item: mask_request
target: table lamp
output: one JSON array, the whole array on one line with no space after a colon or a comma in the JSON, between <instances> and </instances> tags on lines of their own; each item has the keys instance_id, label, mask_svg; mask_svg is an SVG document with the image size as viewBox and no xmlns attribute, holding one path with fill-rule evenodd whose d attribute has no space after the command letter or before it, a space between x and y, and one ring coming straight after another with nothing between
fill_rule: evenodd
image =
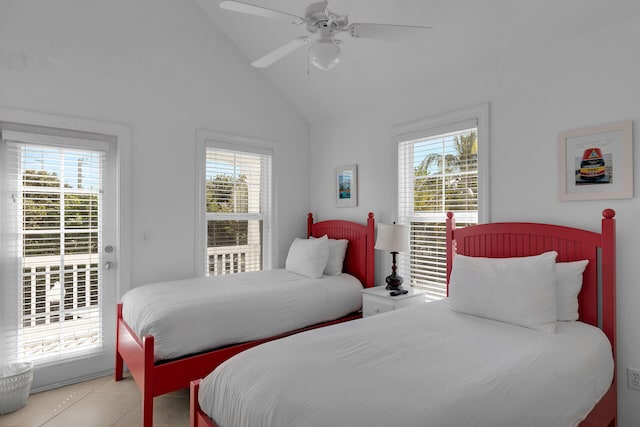
<instances>
[{"instance_id":1,"label":"table lamp","mask_svg":"<svg viewBox=\"0 0 640 427\"><path fill-rule=\"evenodd\" d=\"M386 277L387 289L396 290L403 284L403 278L396 273L396 256L399 252L409 250L408 231L407 225L385 224L379 223L376 242L374 248L380 250L385 250L390 252L392 256L392 274Z\"/></svg>"}]
</instances>

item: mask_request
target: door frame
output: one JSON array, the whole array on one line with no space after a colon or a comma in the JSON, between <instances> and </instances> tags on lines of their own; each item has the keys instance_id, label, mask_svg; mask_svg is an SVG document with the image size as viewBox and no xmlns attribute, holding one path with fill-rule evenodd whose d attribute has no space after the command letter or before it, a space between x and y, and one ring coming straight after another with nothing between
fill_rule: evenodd
<instances>
[{"instance_id":1,"label":"door frame","mask_svg":"<svg viewBox=\"0 0 640 427\"><path fill-rule=\"evenodd\" d=\"M117 267L115 273L115 300L106 303L113 306L113 317L115 318L116 303L119 299L131 286L131 194L130 184L131 180L131 129L128 125L43 113L0 107L0 129L5 130L38 131L53 135L85 134L90 139L112 142L115 149L115 208L116 214L115 223L115 262ZM38 380L37 367L32 390L36 392L79 381L111 373L113 369L99 371L87 376L76 378L67 378L63 380L51 378L43 378ZM115 346L105 340L105 352L115 358ZM109 328L109 324L105 324L104 328ZM115 335L115 322L113 328Z\"/></svg>"}]
</instances>

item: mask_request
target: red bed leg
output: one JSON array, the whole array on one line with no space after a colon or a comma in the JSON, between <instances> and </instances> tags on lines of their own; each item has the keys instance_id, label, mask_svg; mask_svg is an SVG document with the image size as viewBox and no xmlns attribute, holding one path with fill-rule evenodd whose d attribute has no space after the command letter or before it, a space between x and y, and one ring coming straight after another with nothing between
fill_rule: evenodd
<instances>
[{"instance_id":1,"label":"red bed leg","mask_svg":"<svg viewBox=\"0 0 640 427\"><path fill-rule=\"evenodd\" d=\"M199 409L198 396L200 380L191 381L190 386L190 422L189 427L200 427L197 419L197 413Z\"/></svg>"},{"instance_id":2,"label":"red bed leg","mask_svg":"<svg viewBox=\"0 0 640 427\"><path fill-rule=\"evenodd\" d=\"M122 380L123 376L123 360L121 356L116 351L115 372L115 381L118 381Z\"/></svg>"},{"instance_id":3,"label":"red bed leg","mask_svg":"<svg viewBox=\"0 0 640 427\"><path fill-rule=\"evenodd\" d=\"M143 339L144 363L144 378L142 382L142 417L143 427L153 427L153 407L154 389L153 377L154 367L154 336L145 336Z\"/></svg>"},{"instance_id":4,"label":"red bed leg","mask_svg":"<svg viewBox=\"0 0 640 427\"><path fill-rule=\"evenodd\" d=\"M142 423L143 427L153 427L153 397L147 395L143 393L142 406Z\"/></svg>"},{"instance_id":5,"label":"red bed leg","mask_svg":"<svg viewBox=\"0 0 640 427\"><path fill-rule=\"evenodd\" d=\"M579 424L579 427L617 427L617 393L616 382L613 382L606 394L603 397L596 405L586 419Z\"/></svg>"},{"instance_id":6,"label":"red bed leg","mask_svg":"<svg viewBox=\"0 0 640 427\"><path fill-rule=\"evenodd\" d=\"M201 379L190 381L190 427L218 427L216 423L207 416L200 408L198 399L199 387Z\"/></svg>"},{"instance_id":7,"label":"red bed leg","mask_svg":"<svg viewBox=\"0 0 640 427\"><path fill-rule=\"evenodd\" d=\"M123 377L123 359L119 352L119 347L120 341L119 343L120 329L120 321L122 317L122 305L120 302L117 306L116 327L116 341L115 364L115 371L114 373L115 377L115 381L120 381Z\"/></svg>"}]
</instances>

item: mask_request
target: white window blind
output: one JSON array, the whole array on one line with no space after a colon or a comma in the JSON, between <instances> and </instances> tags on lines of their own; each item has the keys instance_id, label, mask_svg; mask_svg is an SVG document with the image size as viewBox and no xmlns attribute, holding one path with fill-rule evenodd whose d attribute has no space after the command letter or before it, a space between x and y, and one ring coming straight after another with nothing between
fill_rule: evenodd
<instances>
[{"instance_id":1,"label":"white window blind","mask_svg":"<svg viewBox=\"0 0 640 427\"><path fill-rule=\"evenodd\" d=\"M270 150L259 150L262 152L249 152L211 146L206 146L205 185L205 203L207 230L207 275L217 275L262 270L270 255L271 170L272 156Z\"/></svg>"},{"instance_id":2,"label":"white window blind","mask_svg":"<svg viewBox=\"0 0 640 427\"><path fill-rule=\"evenodd\" d=\"M427 293L428 297L435 299L446 297L446 256L445 223L447 211L454 211L456 215L456 223L461 226L478 223L478 140L476 127L469 128L467 123L462 123L465 127L442 134L400 141L398 147L399 205L399 222L410 226L410 252L400 257L399 267L404 277L410 277L410 285Z\"/></svg>"},{"instance_id":3,"label":"white window blind","mask_svg":"<svg viewBox=\"0 0 640 427\"><path fill-rule=\"evenodd\" d=\"M3 135L3 219L2 224L3 286L1 291L5 339L4 356L8 361L31 361L37 364L45 364L76 357L85 357L103 349L102 324L101 254L102 228L102 191L105 151L17 141L6 131Z\"/></svg>"}]
</instances>

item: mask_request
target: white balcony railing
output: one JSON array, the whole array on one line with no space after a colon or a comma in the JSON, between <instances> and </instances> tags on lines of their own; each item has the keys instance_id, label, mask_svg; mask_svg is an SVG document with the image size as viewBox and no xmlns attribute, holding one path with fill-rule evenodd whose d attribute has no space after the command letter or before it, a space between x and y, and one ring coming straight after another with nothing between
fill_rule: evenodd
<instances>
[{"instance_id":1,"label":"white balcony railing","mask_svg":"<svg viewBox=\"0 0 640 427\"><path fill-rule=\"evenodd\" d=\"M18 358L37 359L52 351L64 351L73 352L75 348L91 345L101 345L101 324L99 286L99 264L97 260L91 261L88 254L66 255L62 266L58 256L24 257L22 269L22 295L21 322L18 339Z\"/></svg>"},{"instance_id":2,"label":"white balcony railing","mask_svg":"<svg viewBox=\"0 0 640 427\"><path fill-rule=\"evenodd\" d=\"M98 259L90 260L88 255L84 254L77 255L65 255L62 267L58 256L24 257L23 262L23 285L22 289L23 307L22 314L23 326L31 326L74 319L77 313L91 307L96 308L99 304L99 266Z\"/></svg>"},{"instance_id":3,"label":"white balcony railing","mask_svg":"<svg viewBox=\"0 0 640 427\"><path fill-rule=\"evenodd\" d=\"M257 244L255 245L243 245L235 246L213 247L208 248L207 253L207 271L210 276L228 274L249 271L256 271L261 269L261 246Z\"/></svg>"}]
</instances>

